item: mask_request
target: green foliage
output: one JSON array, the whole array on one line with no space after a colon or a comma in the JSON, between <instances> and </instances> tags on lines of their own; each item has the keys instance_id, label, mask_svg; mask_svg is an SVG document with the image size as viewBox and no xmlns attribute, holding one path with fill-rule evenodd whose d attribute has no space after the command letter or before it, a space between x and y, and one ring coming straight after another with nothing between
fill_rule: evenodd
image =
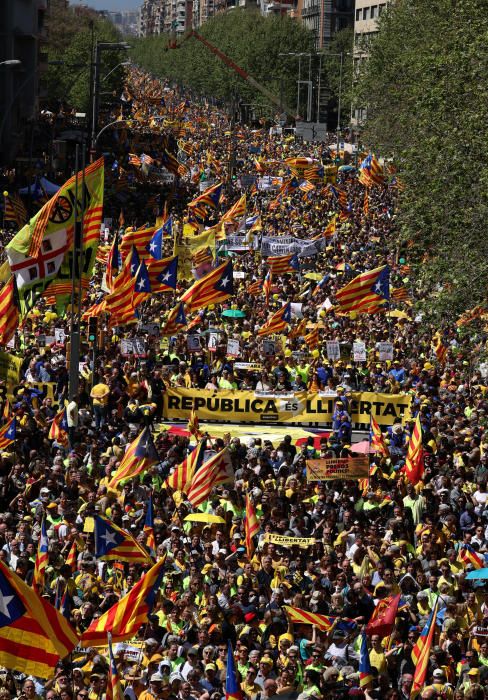
<instances>
[{"instance_id":1,"label":"green foliage","mask_svg":"<svg viewBox=\"0 0 488 700\"><path fill-rule=\"evenodd\" d=\"M488 271L488 240L485 229L488 212L488 144L484 136L488 115L488 84L486 80L488 57L488 17L484 3L479 0L397 0L381 18L379 36L372 42L370 56L360 80L359 103L367 106L369 115L362 141L373 145L379 154L395 156L406 188L401 198L398 221L401 240L410 242L407 252L409 263L414 264L425 313L450 320L466 308L486 299L486 275Z\"/></svg>"},{"instance_id":2,"label":"green foliage","mask_svg":"<svg viewBox=\"0 0 488 700\"><path fill-rule=\"evenodd\" d=\"M102 18L95 12L80 8L65 8L64 3L59 0L51 0L49 24L48 61L62 62L66 65L50 65L46 74L43 78L48 94L48 103L54 108L57 103L65 103L81 111L86 111L89 105L90 85L90 67L93 35L93 41L116 42L121 40L120 35L111 22ZM126 58L125 53L108 51L102 53L101 76L107 75L109 71ZM114 72L106 82L102 83L102 91L112 92L121 90L123 73L121 69ZM78 65L82 66L74 68L68 66Z\"/></svg>"},{"instance_id":3,"label":"green foliage","mask_svg":"<svg viewBox=\"0 0 488 700\"><path fill-rule=\"evenodd\" d=\"M217 15L202 26L201 34L278 97L282 86L284 100L293 110L296 106L296 92L297 66L296 59L280 57L280 53L305 52L313 50L313 35L299 23L287 17L270 16L262 17L259 12L241 9ZM166 50L169 42L168 37L161 36L141 39L133 43L132 57L135 63L157 75L175 80L203 95L227 99L236 91L243 102L270 105L264 97L238 76L194 37L180 43L180 48Z\"/></svg>"}]
</instances>

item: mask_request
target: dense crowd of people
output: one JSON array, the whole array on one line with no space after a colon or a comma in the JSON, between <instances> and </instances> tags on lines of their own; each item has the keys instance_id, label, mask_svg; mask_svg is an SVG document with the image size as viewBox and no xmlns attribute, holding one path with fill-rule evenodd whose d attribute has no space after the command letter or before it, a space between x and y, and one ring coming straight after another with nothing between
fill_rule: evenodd
<instances>
[{"instance_id":1,"label":"dense crowd of people","mask_svg":"<svg viewBox=\"0 0 488 700\"><path fill-rule=\"evenodd\" d=\"M291 175L286 159L305 157L327 166L335 157L330 144L307 144L275 129L233 126L224 110L186 99L174 88L130 70L125 111L136 115L131 129L107 139L106 171L108 195L157 181L160 134L150 127L158 113L165 111L168 131L186 168L164 200L154 201L153 216L165 205L176 238L188 221L187 204L200 192L200 183L225 180L231 148L237 179L229 181L219 206L205 223L213 227L241 194L239 175L276 178L270 189L247 188L246 216L226 229L229 235L245 235L249 244L237 252L217 242L217 263L232 256L235 276L233 296L194 315L192 333L200 337L200 349L189 351L186 328L165 339L145 326L163 327L170 310L193 279L179 279L176 293L156 294L144 303L140 325L112 329L108 318L99 319L96 357L87 338L83 345L79 393L69 396L66 340L55 339L55 329L69 330L69 317L46 302L39 302L18 332L13 353L22 358L21 379L12 395L5 379L2 389L17 419L17 440L0 453L0 557L30 585L43 518L48 523L49 561L43 594L57 605L67 589L75 602L69 620L79 635L138 582L145 566L96 559L92 517L101 513L145 544L144 524L148 501L152 495L157 560L167 553L163 582L147 623L131 641L113 647L124 694L131 700L220 700L226 691L227 641L231 641L241 692L249 700L275 697L308 699L375 698L410 699L416 666L411 653L436 606L435 630L421 699L483 700L488 686L488 578L468 579L468 573L488 561L488 454L486 389L469 328L483 338L481 320L434 329L411 309L416 296L406 252L393 247L398 184L393 174L366 192L351 164L339 170L332 183L347 195L347 213L322 173L309 189L279 190ZM212 439L213 450L230 447L235 481L216 487L200 511L218 523L186 521L193 509L182 492L173 492L164 481L195 445L194 439L162 423L165 392L171 387L280 393L325 391L335 398L333 423L321 427L328 435L295 445L285 426L273 426L277 441L226 434ZM406 395L411 400L411 419L382 428L388 455L371 452L368 481L306 481L306 459L350 456L353 425L348 398L352 390ZM107 648L89 648L61 661L48 681L5 669L0 674L0 700L100 700L105 697L108 673ZM388 263L392 288L405 290L382 313L341 315L335 307L335 293L357 274ZM268 272L267 257L260 254L260 237L291 236L308 241L324 234L322 248L313 256L299 258L300 270L274 276L268 302L260 285ZM129 445L147 424L152 429L160 462L116 490L108 484ZM394 629L386 636L373 633L367 637L371 678L364 684L359 671L362 633L379 604L401 594ZM257 332L271 313L290 301L298 308L291 328L303 323L300 334L278 333L267 356ZM424 469L420 482L411 484L403 469L416 416L422 425ZM110 201L115 216L109 239L144 224L151 208L125 207L117 225L117 206ZM245 494L255 507L260 528L250 557L245 544ZM68 444L48 439L49 428L60 407L67 404ZM336 619L330 627L291 621L284 605ZM105 263L98 263L84 304L86 309L103 299ZM122 339L143 338L144 357L123 354ZM132 153L148 155L155 164L147 171L129 161ZM376 343L393 342L393 360L380 361ZM366 361L354 361L351 345L360 340L367 345ZM342 359L328 359L326 346L326 341L339 340ZM305 544L273 544L268 535L307 540ZM78 547L75 571L65 562L74 541ZM317 325L320 338L315 348L304 337ZM229 339L239 342L239 356L227 356ZM334 214L339 218L335 232L325 234ZM435 349L440 336L447 353L440 358ZM208 337L217 333L217 346L208 352ZM168 236L164 251L171 256L174 241ZM233 317L222 315L226 309L243 312ZM199 427L212 437L212 424Z\"/></svg>"}]
</instances>

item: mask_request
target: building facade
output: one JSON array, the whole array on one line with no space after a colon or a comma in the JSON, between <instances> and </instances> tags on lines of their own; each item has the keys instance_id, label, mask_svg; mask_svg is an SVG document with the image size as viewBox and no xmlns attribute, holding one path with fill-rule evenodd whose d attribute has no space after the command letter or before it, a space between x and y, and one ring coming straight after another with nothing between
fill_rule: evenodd
<instances>
[{"instance_id":1,"label":"building facade","mask_svg":"<svg viewBox=\"0 0 488 700\"><path fill-rule=\"evenodd\" d=\"M314 33L316 50L327 49L332 39L336 33L348 27L352 27L354 23L354 0L300 0L298 8L298 13L304 25Z\"/></svg>"},{"instance_id":2,"label":"building facade","mask_svg":"<svg viewBox=\"0 0 488 700\"><path fill-rule=\"evenodd\" d=\"M356 0L354 23L354 75L356 80L360 73L362 63L367 60L369 53L369 44L371 40L378 32L378 20L389 4L390 0ZM365 108L355 108L351 117L351 122L353 126L358 126L362 124L366 116Z\"/></svg>"},{"instance_id":3,"label":"building facade","mask_svg":"<svg viewBox=\"0 0 488 700\"><path fill-rule=\"evenodd\" d=\"M39 84L40 74L47 69L47 56L45 50L48 34L48 18L49 0L1 0L0 5L0 101L2 108L0 115L0 163L10 162L22 141L26 124L38 114L40 97ZM4 61L14 59L21 61L18 66L1 65Z\"/></svg>"}]
</instances>

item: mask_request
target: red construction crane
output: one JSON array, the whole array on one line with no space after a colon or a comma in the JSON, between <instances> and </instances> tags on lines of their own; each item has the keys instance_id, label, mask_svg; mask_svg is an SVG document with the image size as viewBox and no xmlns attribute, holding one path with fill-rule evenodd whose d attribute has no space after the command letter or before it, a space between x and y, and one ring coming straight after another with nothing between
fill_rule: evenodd
<instances>
[{"instance_id":1,"label":"red construction crane","mask_svg":"<svg viewBox=\"0 0 488 700\"><path fill-rule=\"evenodd\" d=\"M289 108L279 97L274 94L250 75L223 52L193 29L182 41L181 43L192 37L198 40L233 71L257 90L279 109L284 112L293 119L299 118L295 111ZM179 48L179 45L170 41L168 48Z\"/></svg>"}]
</instances>

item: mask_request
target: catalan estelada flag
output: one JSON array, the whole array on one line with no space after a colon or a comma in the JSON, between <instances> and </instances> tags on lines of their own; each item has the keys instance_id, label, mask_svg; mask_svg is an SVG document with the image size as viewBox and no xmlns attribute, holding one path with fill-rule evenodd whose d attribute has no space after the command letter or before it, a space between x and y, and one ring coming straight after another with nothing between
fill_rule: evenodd
<instances>
[{"instance_id":1,"label":"catalan estelada flag","mask_svg":"<svg viewBox=\"0 0 488 700\"><path fill-rule=\"evenodd\" d=\"M12 339L19 324L19 312L17 304L17 299L15 281L13 274L0 291L0 345L6 345Z\"/></svg>"},{"instance_id":2,"label":"catalan estelada flag","mask_svg":"<svg viewBox=\"0 0 488 700\"><path fill-rule=\"evenodd\" d=\"M152 290L147 267L143 259L142 260L136 274L132 295L132 306L134 310L151 294Z\"/></svg>"},{"instance_id":3,"label":"catalan estelada flag","mask_svg":"<svg viewBox=\"0 0 488 700\"><path fill-rule=\"evenodd\" d=\"M48 550L49 544L47 534L46 521L45 516L42 521L34 569L33 576L33 588L40 594L42 594L45 580L45 571L47 567L49 557Z\"/></svg>"},{"instance_id":4,"label":"catalan estelada flag","mask_svg":"<svg viewBox=\"0 0 488 700\"><path fill-rule=\"evenodd\" d=\"M107 286L110 291L111 291L113 287L113 283L114 273L118 273L122 265L122 259L119 251L118 244L118 238L117 234L115 234L111 247L108 254L107 264L105 277Z\"/></svg>"},{"instance_id":5,"label":"catalan estelada flag","mask_svg":"<svg viewBox=\"0 0 488 700\"><path fill-rule=\"evenodd\" d=\"M218 208L222 194L222 183L219 182L206 190L187 205L190 207L198 207L203 205L210 208L214 210Z\"/></svg>"},{"instance_id":6,"label":"catalan estelada flag","mask_svg":"<svg viewBox=\"0 0 488 700\"><path fill-rule=\"evenodd\" d=\"M288 337L291 339L298 338L306 335L306 328L308 320L307 318L303 318L300 322L289 331Z\"/></svg>"},{"instance_id":7,"label":"catalan estelada flag","mask_svg":"<svg viewBox=\"0 0 488 700\"><path fill-rule=\"evenodd\" d=\"M73 541L66 559L66 564L69 565L73 573L77 570L77 543L75 539Z\"/></svg>"},{"instance_id":8,"label":"catalan estelada flag","mask_svg":"<svg viewBox=\"0 0 488 700\"><path fill-rule=\"evenodd\" d=\"M260 528L255 509L253 504L248 494L246 494L245 509L245 520L244 524L245 532L245 540L247 555L250 560L254 552L254 543L253 538L259 532Z\"/></svg>"},{"instance_id":9,"label":"catalan estelada flag","mask_svg":"<svg viewBox=\"0 0 488 700\"><path fill-rule=\"evenodd\" d=\"M12 416L12 410L10 402L8 398L5 398L3 406L2 415L2 417L3 421L8 422Z\"/></svg>"},{"instance_id":10,"label":"catalan estelada flag","mask_svg":"<svg viewBox=\"0 0 488 700\"><path fill-rule=\"evenodd\" d=\"M106 700L123 700L124 696L122 691L117 668L113 654L112 645L112 636L109 632L108 635L109 669L106 691Z\"/></svg>"},{"instance_id":11,"label":"catalan estelada flag","mask_svg":"<svg viewBox=\"0 0 488 700\"><path fill-rule=\"evenodd\" d=\"M458 560L462 563L465 568L468 564L472 565L474 569L480 569L485 567L485 563L483 559L474 549L471 545L467 544L463 544L460 548L458 554Z\"/></svg>"},{"instance_id":12,"label":"catalan estelada flag","mask_svg":"<svg viewBox=\"0 0 488 700\"><path fill-rule=\"evenodd\" d=\"M95 555L97 559L102 559L107 561L120 560L136 563L147 564L151 561L148 554L129 533L122 529L106 518L100 515L95 515L94 519L95 549Z\"/></svg>"},{"instance_id":13,"label":"catalan estelada flag","mask_svg":"<svg viewBox=\"0 0 488 700\"><path fill-rule=\"evenodd\" d=\"M147 426L141 433L130 445L125 453L119 466L116 472L109 483L109 488L116 488L122 481L132 478L136 476L158 462L159 458L157 451L152 438L151 432Z\"/></svg>"},{"instance_id":14,"label":"catalan estelada flag","mask_svg":"<svg viewBox=\"0 0 488 700\"><path fill-rule=\"evenodd\" d=\"M165 336L177 334L181 329L187 325L187 321L184 309L184 305L181 301L170 311L165 324L161 331L161 335Z\"/></svg>"},{"instance_id":15,"label":"catalan estelada flag","mask_svg":"<svg viewBox=\"0 0 488 700\"><path fill-rule=\"evenodd\" d=\"M414 486L422 479L424 471L424 459L422 441L422 429L420 419L420 415L418 415L415 422L413 430L408 443L406 459L403 469L408 479Z\"/></svg>"},{"instance_id":16,"label":"catalan estelada flag","mask_svg":"<svg viewBox=\"0 0 488 700\"><path fill-rule=\"evenodd\" d=\"M234 475L229 449L226 447L206 461L202 465L196 472L193 477L187 491L187 499L192 505L195 508L203 503L209 496L213 488L224 483L232 482Z\"/></svg>"},{"instance_id":17,"label":"catalan estelada flag","mask_svg":"<svg viewBox=\"0 0 488 700\"><path fill-rule=\"evenodd\" d=\"M365 633L362 633L361 638L360 656L359 665L359 683L361 688L366 686L371 683L373 679L371 666L369 657L369 653L367 643L367 638Z\"/></svg>"},{"instance_id":18,"label":"catalan estelada flag","mask_svg":"<svg viewBox=\"0 0 488 700\"><path fill-rule=\"evenodd\" d=\"M149 278L152 293L170 292L175 290L177 283L178 259L177 255L159 260L154 260L150 259L146 261Z\"/></svg>"},{"instance_id":19,"label":"catalan estelada flag","mask_svg":"<svg viewBox=\"0 0 488 700\"><path fill-rule=\"evenodd\" d=\"M412 660L415 665L413 683L410 698L415 699L421 691L425 683L428 668L430 652L434 636L439 599L437 598L431 613L423 630L412 651Z\"/></svg>"},{"instance_id":20,"label":"catalan estelada flag","mask_svg":"<svg viewBox=\"0 0 488 700\"><path fill-rule=\"evenodd\" d=\"M246 213L246 208L247 204L246 195L244 194L234 204L222 217L221 222L233 221L242 218Z\"/></svg>"},{"instance_id":21,"label":"catalan estelada flag","mask_svg":"<svg viewBox=\"0 0 488 700\"><path fill-rule=\"evenodd\" d=\"M231 259L216 268L200 279L195 282L181 297L180 301L185 303L187 307L187 312L197 311L215 303L220 303L227 300L233 293L233 268Z\"/></svg>"},{"instance_id":22,"label":"catalan estelada flag","mask_svg":"<svg viewBox=\"0 0 488 700\"><path fill-rule=\"evenodd\" d=\"M4 449L12 443L16 438L16 428L17 426L15 417L12 417L0 430L0 449Z\"/></svg>"},{"instance_id":23,"label":"catalan estelada flag","mask_svg":"<svg viewBox=\"0 0 488 700\"><path fill-rule=\"evenodd\" d=\"M358 178L361 183L367 188L376 185L380 185L384 183L385 179L383 169L376 158L374 154L370 154L360 163Z\"/></svg>"},{"instance_id":24,"label":"catalan estelada flag","mask_svg":"<svg viewBox=\"0 0 488 700\"><path fill-rule=\"evenodd\" d=\"M49 431L48 438L55 441L61 445L68 445L68 427L66 409L64 408L57 413L52 422Z\"/></svg>"},{"instance_id":25,"label":"catalan estelada flag","mask_svg":"<svg viewBox=\"0 0 488 700\"><path fill-rule=\"evenodd\" d=\"M106 612L98 618L94 619L88 628L83 634L80 641L81 647L106 646L107 640L107 633L110 632L114 642L121 642L131 638L137 633L142 624L146 623L154 605L157 593L161 585L165 558L162 558L140 579L130 591Z\"/></svg>"},{"instance_id":26,"label":"catalan estelada flag","mask_svg":"<svg viewBox=\"0 0 488 700\"><path fill-rule=\"evenodd\" d=\"M70 654L78 642L78 637L63 616L45 598L40 598L34 590L28 586L10 569L0 560L0 665L6 668L15 670L44 679L52 677L57 663Z\"/></svg>"},{"instance_id":27,"label":"catalan estelada flag","mask_svg":"<svg viewBox=\"0 0 488 700\"><path fill-rule=\"evenodd\" d=\"M155 555L156 551L156 544L154 528L154 515L152 498L152 494L150 494L147 504L147 508L145 518L143 530L146 535L146 545L151 555Z\"/></svg>"},{"instance_id":28,"label":"catalan estelada flag","mask_svg":"<svg viewBox=\"0 0 488 700\"><path fill-rule=\"evenodd\" d=\"M318 324L315 324L313 328L309 333L304 336L304 340L306 344L310 349L314 349L318 347L319 343L319 333Z\"/></svg>"},{"instance_id":29,"label":"catalan estelada flag","mask_svg":"<svg viewBox=\"0 0 488 700\"><path fill-rule=\"evenodd\" d=\"M283 607L291 622L314 625L319 629L323 631L330 631L335 624L338 618L321 614L313 613L307 611L299 608L285 605Z\"/></svg>"},{"instance_id":30,"label":"catalan estelada flag","mask_svg":"<svg viewBox=\"0 0 488 700\"><path fill-rule=\"evenodd\" d=\"M291 303L287 302L284 306L272 315L267 321L258 331L258 336L262 336L277 333L285 329L287 325L291 322Z\"/></svg>"},{"instance_id":31,"label":"catalan estelada flag","mask_svg":"<svg viewBox=\"0 0 488 700\"><path fill-rule=\"evenodd\" d=\"M359 313L368 313L373 308L377 308L378 303L390 299L389 286L389 267L385 265L370 271L365 272L359 275L336 293L336 297L338 304L338 310L345 312L355 311Z\"/></svg>"},{"instance_id":32,"label":"catalan estelada flag","mask_svg":"<svg viewBox=\"0 0 488 700\"><path fill-rule=\"evenodd\" d=\"M300 269L298 256L295 254L290 254L283 256L269 256L267 260L271 273L277 276L298 271Z\"/></svg>"},{"instance_id":33,"label":"catalan estelada flag","mask_svg":"<svg viewBox=\"0 0 488 700\"><path fill-rule=\"evenodd\" d=\"M328 223L327 226L322 235L324 238L333 237L336 232L338 215L334 214Z\"/></svg>"},{"instance_id":34,"label":"catalan estelada flag","mask_svg":"<svg viewBox=\"0 0 488 700\"><path fill-rule=\"evenodd\" d=\"M391 298L395 301L407 301L409 298L409 294L408 289L404 286L400 287L391 289Z\"/></svg>"},{"instance_id":35,"label":"catalan estelada flag","mask_svg":"<svg viewBox=\"0 0 488 700\"><path fill-rule=\"evenodd\" d=\"M226 671L225 694L225 700L243 700L243 696L237 677L234 657L231 643L229 640L227 646L227 662Z\"/></svg>"},{"instance_id":36,"label":"catalan estelada flag","mask_svg":"<svg viewBox=\"0 0 488 700\"><path fill-rule=\"evenodd\" d=\"M389 451L385 441L385 439L379 426L373 415L371 415L370 420L370 446L374 451L375 453L385 457L389 457Z\"/></svg>"},{"instance_id":37,"label":"catalan estelada flag","mask_svg":"<svg viewBox=\"0 0 488 700\"><path fill-rule=\"evenodd\" d=\"M260 294L263 288L264 281L260 280L256 280L256 281L252 283L247 287L246 291L247 293L253 295L251 296L256 296Z\"/></svg>"},{"instance_id":38,"label":"catalan estelada flag","mask_svg":"<svg viewBox=\"0 0 488 700\"><path fill-rule=\"evenodd\" d=\"M204 455L206 448L207 442L204 437L186 458L180 463L169 477L168 476L163 485L166 488L170 488L176 491L182 491L186 493L196 472L200 469L204 462Z\"/></svg>"}]
</instances>

